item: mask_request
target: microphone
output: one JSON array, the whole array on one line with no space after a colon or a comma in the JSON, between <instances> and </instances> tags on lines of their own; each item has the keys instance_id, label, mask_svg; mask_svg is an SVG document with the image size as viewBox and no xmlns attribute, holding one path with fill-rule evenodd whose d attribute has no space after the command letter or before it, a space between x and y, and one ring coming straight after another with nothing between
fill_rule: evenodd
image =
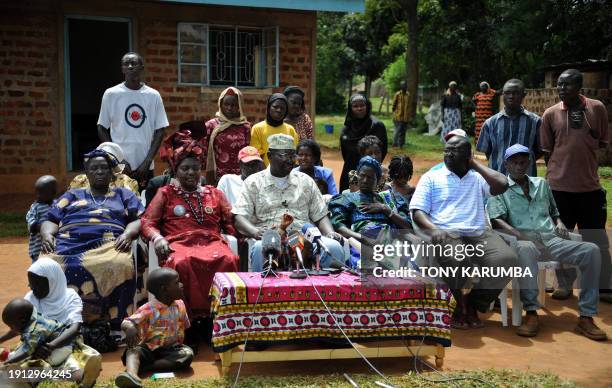
<instances>
[{"instance_id":1,"label":"microphone","mask_svg":"<svg viewBox=\"0 0 612 388\"><path fill-rule=\"evenodd\" d=\"M261 276L266 276L273 268L273 264L274 260L280 256L281 252L281 239L279 233L275 230L269 229L264 232L261 240L262 254L267 259L268 263L268 267Z\"/></svg>"},{"instance_id":2,"label":"microphone","mask_svg":"<svg viewBox=\"0 0 612 388\"><path fill-rule=\"evenodd\" d=\"M301 231L304 236L315 248L319 248L323 250L331 257L332 255L329 249L325 245L322 240L322 235L319 229L314 225L309 223L305 223L302 227Z\"/></svg>"},{"instance_id":3,"label":"microphone","mask_svg":"<svg viewBox=\"0 0 612 388\"><path fill-rule=\"evenodd\" d=\"M349 273L356 276L361 276L361 274L357 271L347 266L339 261L333 258L330 264L330 267L336 269L340 269Z\"/></svg>"},{"instance_id":4,"label":"microphone","mask_svg":"<svg viewBox=\"0 0 612 388\"><path fill-rule=\"evenodd\" d=\"M300 238L301 234L299 232L295 232L287 238L287 244L291 250L295 251L298 261L297 266L297 270L293 272L290 276L290 278L297 279L303 279L307 277L306 272L301 272L299 267L301 263L301 265L303 270L306 271L303 260L302 254L302 250L304 247L303 243Z\"/></svg>"}]
</instances>

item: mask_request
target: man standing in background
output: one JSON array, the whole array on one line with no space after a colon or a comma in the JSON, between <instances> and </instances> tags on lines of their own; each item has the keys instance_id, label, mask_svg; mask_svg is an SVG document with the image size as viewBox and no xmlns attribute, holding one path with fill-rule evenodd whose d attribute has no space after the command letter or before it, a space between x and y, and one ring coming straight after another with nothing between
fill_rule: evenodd
<instances>
[{"instance_id":1,"label":"man standing in background","mask_svg":"<svg viewBox=\"0 0 612 388\"><path fill-rule=\"evenodd\" d=\"M407 85L406 81L400 81L400 91L396 92L394 97L392 109L393 113L394 133L392 147L396 147L403 148L405 141L405 135L408 128L408 124L411 118L410 112L411 96L407 89Z\"/></svg>"}]
</instances>

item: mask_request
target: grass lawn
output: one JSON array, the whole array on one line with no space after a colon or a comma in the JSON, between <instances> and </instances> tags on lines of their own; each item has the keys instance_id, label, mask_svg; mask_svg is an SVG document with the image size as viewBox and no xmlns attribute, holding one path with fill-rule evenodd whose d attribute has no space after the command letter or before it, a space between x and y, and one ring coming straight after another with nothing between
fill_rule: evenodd
<instances>
[{"instance_id":1,"label":"grass lawn","mask_svg":"<svg viewBox=\"0 0 612 388\"><path fill-rule=\"evenodd\" d=\"M0 213L0 237L17 237L28 236L27 226L25 219L25 214L13 213Z\"/></svg>"},{"instance_id":2,"label":"grass lawn","mask_svg":"<svg viewBox=\"0 0 612 388\"><path fill-rule=\"evenodd\" d=\"M473 371L444 372L443 376L432 373L423 374L424 378L412 372L401 376L391 376L386 384L390 383L397 387L464 387L485 386L481 382L474 380L457 380L453 382L437 383L423 379L440 380L447 378L463 378L467 376L480 379L496 387L556 387L567 388L577 386L572 382L563 380L557 376L547 373L533 373L511 370L491 370ZM289 388L326 387L352 387L341 375L313 376L261 377L246 377L240 379L238 386L242 388L260 388L285 387ZM233 379L210 379L189 381L172 379L157 381L146 381L144 387L167 388L173 387L182 388L192 387L211 388L231 387ZM382 379L369 375L351 375L350 377L361 387L376 387L375 382ZM44 388L57 387L70 387L70 384L44 383L38 387ZM96 384L96 387L107 388L115 387L112 379Z\"/></svg>"}]
</instances>

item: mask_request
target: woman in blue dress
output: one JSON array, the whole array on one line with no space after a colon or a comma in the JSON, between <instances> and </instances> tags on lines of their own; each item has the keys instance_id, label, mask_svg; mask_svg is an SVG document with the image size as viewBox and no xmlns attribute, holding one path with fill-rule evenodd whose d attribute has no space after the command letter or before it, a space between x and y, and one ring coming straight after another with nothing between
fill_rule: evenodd
<instances>
[{"instance_id":1,"label":"woman in blue dress","mask_svg":"<svg viewBox=\"0 0 612 388\"><path fill-rule=\"evenodd\" d=\"M54 259L62 266L69 286L76 290L83 301L83 325L100 320L109 322L112 330L119 330L121 322L132 310L136 285L134 264L131 252L132 242L138 236L140 229L140 216L144 209L139 199L130 190L123 188L110 188L114 167L119 163L113 156L102 150L95 150L85 155L85 168L90 188L75 189L69 190L56 201L48 212L47 219L41 227L42 247L45 256Z\"/></svg>"}]
</instances>

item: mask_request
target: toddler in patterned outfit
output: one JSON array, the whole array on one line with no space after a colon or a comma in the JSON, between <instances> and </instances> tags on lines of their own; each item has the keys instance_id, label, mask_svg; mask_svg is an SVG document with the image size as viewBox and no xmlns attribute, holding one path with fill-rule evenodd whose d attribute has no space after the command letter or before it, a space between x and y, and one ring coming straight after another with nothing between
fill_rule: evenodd
<instances>
[{"instance_id":1,"label":"toddler in patterned outfit","mask_svg":"<svg viewBox=\"0 0 612 388\"><path fill-rule=\"evenodd\" d=\"M128 347L123 355L122 360L127 370L116 377L115 382L118 387L142 387L142 382L138 376L139 372L154 371L172 371L189 367L194 357L193 349L183 344L185 329L189 328L190 324L183 299L182 285L177 272L169 268L158 268L151 272L147 284L148 290L156 297L139 308L136 313L124 320L121 326L125 334Z\"/></svg>"}]
</instances>

